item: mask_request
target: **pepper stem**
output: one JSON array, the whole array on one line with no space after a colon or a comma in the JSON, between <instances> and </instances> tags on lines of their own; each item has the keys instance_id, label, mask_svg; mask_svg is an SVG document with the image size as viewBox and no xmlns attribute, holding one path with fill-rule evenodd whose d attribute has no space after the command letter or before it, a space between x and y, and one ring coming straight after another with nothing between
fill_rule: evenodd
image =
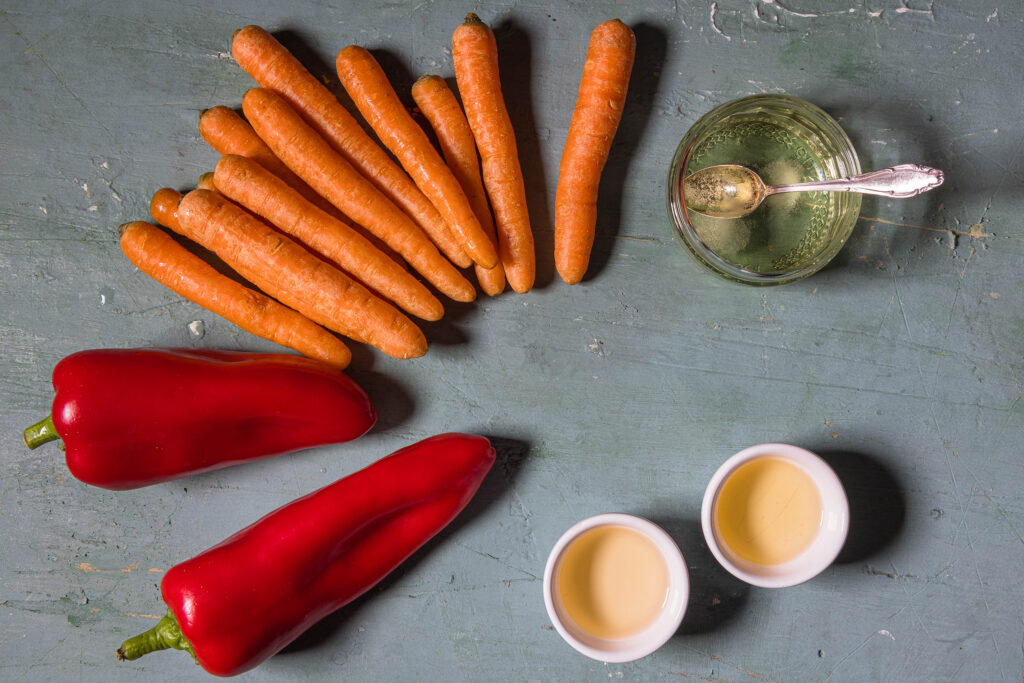
<instances>
[{"instance_id":1,"label":"pepper stem","mask_svg":"<svg viewBox=\"0 0 1024 683\"><path fill-rule=\"evenodd\" d=\"M48 415L47 417L24 430L23 435L24 442L29 449L33 449L41 445L50 441L60 439L60 435L58 434L53 422L52 416Z\"/></svg>"},{"instance_id":2,"label":"pepper stem","mask_svg":"<svg viewBox=\"0 0 1024 683\"><path fill-rule=\"evenodd\" d=\"M169 610L152 629L126 640L116 652L119 661L134 660L151 652L169 648L188 651L195 659L195 654L191 645L183 636L172 612Z\"/></svg>"}]
</instances>

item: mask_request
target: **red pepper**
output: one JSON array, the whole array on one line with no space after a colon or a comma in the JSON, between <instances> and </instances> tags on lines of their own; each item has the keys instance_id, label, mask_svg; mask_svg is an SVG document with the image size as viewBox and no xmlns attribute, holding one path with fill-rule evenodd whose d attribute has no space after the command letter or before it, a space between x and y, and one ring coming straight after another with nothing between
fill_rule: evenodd
<instances>
[{"instance_id":1,"label":"red pepper","mask_svg":"<svg viewBox=\"0 0 1024 683\"><path fill-rule=\"evenodd\" d=\"M441 434L408 446L360 471L282 507L201 554L170 569L161 581L161 595L170 610L154 629L126 641L118 651L118 659L134 659L152 651L169 647L188 650L207 672L225 677L250 670L292 642L310 626L370 589L444 527L468 504L492 465L496 454L486 437L461 434Z\"/></svg>"},{"instance_id":2,"label":"red pepper","mask_svg":"<svg viewBox=\"0 0 1024 683\"><path fill-rule=\"evenodd\" d=\"M206 350L138 349L134 350L90 350L72 354L59 362L52 373L56 393L51 416L24 431L25 442L31 449L52 439L63 438L68 467L73 475L84 482L109 489L135 488L299 449L351 440L364 434L375 423L376 415L365 392L348 376L322 362L298 356Z\"/></svg>"}]
</instances>

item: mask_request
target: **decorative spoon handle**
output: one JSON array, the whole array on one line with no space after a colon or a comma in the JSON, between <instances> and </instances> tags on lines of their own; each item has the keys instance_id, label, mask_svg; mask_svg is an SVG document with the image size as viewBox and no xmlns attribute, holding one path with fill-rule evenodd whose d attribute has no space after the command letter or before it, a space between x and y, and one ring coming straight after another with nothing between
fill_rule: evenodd
<instances>
[{"instance_id":1,"label":"decorative spoon handle","mask_svg":"<svg viewBox=\"0 0 1024 683\"><path fill-rule=\"evenodd\" d=\"M902 164L896 166L866 173L851 177L812 182L770 186L766 187L766 196L783 192L834 191L842 191L901 198L912 197L939 186L943 183L944 175L940 170L916 164Z\"/></svg>"}]
</instances>

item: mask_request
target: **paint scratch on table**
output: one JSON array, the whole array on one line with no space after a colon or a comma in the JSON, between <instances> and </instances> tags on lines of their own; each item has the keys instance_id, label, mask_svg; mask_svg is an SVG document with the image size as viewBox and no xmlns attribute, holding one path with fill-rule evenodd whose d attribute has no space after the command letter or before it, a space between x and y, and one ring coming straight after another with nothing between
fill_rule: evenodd
<instances>
[{"instance_id":1,"label":"paint scratch on table","mask_svg":"<svg viewBox=\"0 0 1024 683\"><path fill-rule=\"evenodd\" d=\"M710 24L712 29L728 41L732 41L732 37L728 35L717 25L716 16L718 13L718 2L712 2L710 6Z\"/></svg>"}]
</instances>

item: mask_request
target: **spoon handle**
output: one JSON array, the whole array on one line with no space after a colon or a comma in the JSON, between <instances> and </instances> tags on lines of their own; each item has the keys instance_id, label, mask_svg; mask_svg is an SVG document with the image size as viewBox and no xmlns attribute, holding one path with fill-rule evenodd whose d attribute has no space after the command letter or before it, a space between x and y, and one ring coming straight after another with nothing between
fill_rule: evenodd
<instances>
[{"instance_id":1,"label":"spoon handle","mask_svg":"<svg viewBox=\"0 0 1024 683\"><path fill-rule=\"evenodd\" d=\"M903 164L850 177L821 181L770 186L766 187L766 196L784 192L833 191L841 191L901 198L912 197L939 186L943 183L944 175L940 170L916 164Z\"/></svg>"}]
</instances>

